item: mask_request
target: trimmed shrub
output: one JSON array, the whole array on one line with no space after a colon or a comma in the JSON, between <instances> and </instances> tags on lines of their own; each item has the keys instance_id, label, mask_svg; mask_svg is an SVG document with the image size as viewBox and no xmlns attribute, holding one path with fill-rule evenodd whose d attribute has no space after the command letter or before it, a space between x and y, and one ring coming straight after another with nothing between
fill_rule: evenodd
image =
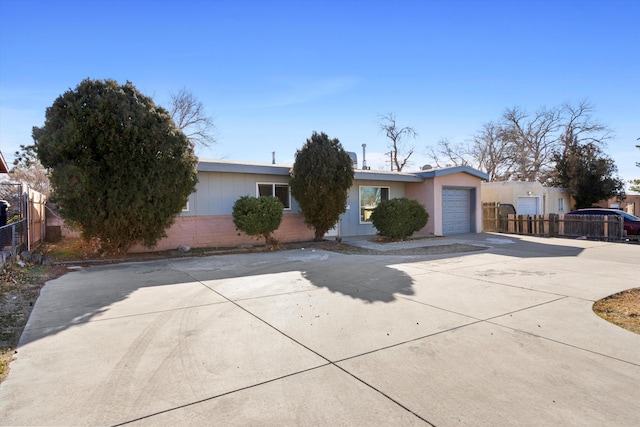
<instances>
[{"instance_id":1,"label":"trimmed shrub","mask_svg":"<svg viewBox=\"0 0 640 427\"><path fill-rule=\"evenodd\" d=\"M263 236L268 246L278 246L278 241L272 237L272 233L279 228L282 220L284 206L278 198L274 197L261 197L241 196L234 204L232 213L234 225L239 230L250 236Z\"/></svg>"},{"instance_id":2,"label":"trimmed shrub","mask_svg":"<svg viewBox=\"0 0 640 427\"><path fill-rule=\"evenodd\" d=\"M393 239L405 239L424 227L428 223L429 215L425 209L418 201L405 198L396 198L386 201L382 201L373 211L370 218L372 223L376 228L381 236Z\"/></svg>"}]
</instances>

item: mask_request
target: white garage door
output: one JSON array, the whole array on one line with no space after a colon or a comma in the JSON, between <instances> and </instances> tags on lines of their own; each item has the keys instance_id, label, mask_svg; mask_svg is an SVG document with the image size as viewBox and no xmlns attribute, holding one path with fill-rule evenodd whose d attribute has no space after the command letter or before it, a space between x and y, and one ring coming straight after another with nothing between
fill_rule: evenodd
<instances>
[{"instance_id":1,"label":"white garage door","mask_svg":"<svg viewBox=\"0 0 640 427\"><path fill-rule=\"evenodd\" d=\"M471 233L471 189L450 189L445 188L443 191L443 202L442 206L443 212L443 235L467 233Z\"/></svg>"},{"instance_id":2,"label":"white garage door","mask_svg":"<svg viewBox=\"0 0 640 427\"><path fill-rule=\"evenodd\" d=\"M538 197L517 197L517 206L516 211L518 215L539 215L538 202Z\"/></svg>"}]
</instances>

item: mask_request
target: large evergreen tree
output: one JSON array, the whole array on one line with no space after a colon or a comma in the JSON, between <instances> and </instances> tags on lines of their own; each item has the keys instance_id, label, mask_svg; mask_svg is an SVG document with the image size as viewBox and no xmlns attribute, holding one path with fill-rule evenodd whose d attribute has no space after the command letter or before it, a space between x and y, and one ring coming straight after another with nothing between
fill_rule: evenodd
<instances>
[{"instance_id":1,"label":"large evergreen tree","mask_svg":"<svg viewBox=\"0 0 640 427\"><path fill-rule=\"evenodd\" d=\"M313 132L311 138L307 139L305 145L296 152L295 160L291 173L290 184L292 195L298 202L306 223L315 230L315 242L323 239L325 233L337 223L341 214L346 211L348 191L352 184L354 175L352 160L348 154L343 148L338 139L331 139L324 133Z\"/></svg>"},{"instance_id":2,"label":"large evergreen tree","mask_svg":"<svg viewBox=\"0 0 640 427\"><path fill-rule=\"evenodd\" d=\"M616 176L617 170L613 159L605 155L599 147L593 143L580 144L569 129L562 139L566 142L564 153L556 156L556 172L554 184L567 188L570 195L575 199L575 209L590 207L602 200L613 197L624 198L624 182Z\"/></svg>"},{"instance_id":3,"label":"large evergreen tree","mask_svg":"<svg viewBox=\"0 0 640 427\"><path fill-rule=\"evenodd\" d=\"M111 252L124 252L137 241L148 247L154 246L184 207L188 197L195 189L197 159L194 154L192 145L184 134L176 128L168 112L154 104L150 98L140 93L130 82L120 86L115 80L95 80L85 79L73 90L69 90L55 100L52 106L46 109L45 126L33 128L33 136L38 157L43 165L51 171L50 177L63 219L79 226L84 238L99 238L104 250Z\"/></svg>"}]
</instances>

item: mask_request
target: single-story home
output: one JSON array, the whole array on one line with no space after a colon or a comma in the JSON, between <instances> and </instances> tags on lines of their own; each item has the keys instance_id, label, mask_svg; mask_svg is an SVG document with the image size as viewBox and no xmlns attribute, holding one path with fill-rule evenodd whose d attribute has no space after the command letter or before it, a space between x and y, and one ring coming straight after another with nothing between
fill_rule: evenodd
<instances>
[{"instance_id":1,"label":"single-story home","mask_svg":"<svg viewBox=\"0 0 640 427\"><path fill-rule=\"evenodd\" d=\"M481 187L483 203L491 203L510 204L514 206L518 215L534 215L557 214L563 214L571 211L572 203L571 197L566 189L554 187L546 187L538 182L508 181L500 182L482 182Z\"/></svg>"},{"instance_id":2,"label":"single-story home","mask_svg":"<svg viewBox=\"0 0 640 427\"><path fill-rule=\"evenodd\" d=\"M619 200L615 197L605 200L599 202L595 206L604 208L608 208L619 209L623 210L631 215L640 216L640 194L628 192L623 200Z\"/></svg>"},{"instance_id":3,"label":"single-story home","mask_svg":"<svg viewBox=\"0 0 640 427\"><path fill-rule=\"evenodd\" d=\"M179 246L200 247L229 247L257 243L256 239L236 230L233 223L232 210L235 201L242 196L274 196L280 198L285 207L282 224L273 236L281 242L308 241L313 239L314 233L305 223L296 200L290 195L289 182L291 166L271 164L239 162L220 160L201 160L197 166L199 182L194 193L189 196L187 204L181 214L167 231L168 236L160 241L154 250L174 249ZM482 232L481 181L489 179L487 174L466 166L432 169L412 173L368 170L355 170L354 182L348 194L347 209L334 229L327 236L375 235L377 231L370 221L370 213L381 200L404 197L415 199L424 205L430 216L428 223L419 233L441 235ZM145 249L136 246L133 251Z\"/></svg>"}]
</instances>

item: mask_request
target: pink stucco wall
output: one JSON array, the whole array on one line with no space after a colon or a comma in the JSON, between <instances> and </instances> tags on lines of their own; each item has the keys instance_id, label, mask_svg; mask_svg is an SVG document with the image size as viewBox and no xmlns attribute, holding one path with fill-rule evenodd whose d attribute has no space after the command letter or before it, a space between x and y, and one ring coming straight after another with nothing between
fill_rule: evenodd
<instances>
[{"instance_id":1,"label":"pink stucco wall","mask_svg":"<svg viewBox=\"0 0 640 427\"><path fill-rule=\"evenodd\" d=\"M217 215L215 216L190 216L178 217L175 222L167 231L167 237L159 241L157 246L151 249L140 246L133 247L130 252L141 252L170 250L182 245L193 248L220 247L235 247L245 245L264 245L264 238L256 239L236 230L231 215ZM281 242L308 241L314 239L314 231L306 226L301 214L288 214L283 216L283 220L278 230L274 233L274 237Z\"/></svg>"},{"instance_id":2,"label":"pink stucco wall","mask_svg":"<svg viewBox=\"0 0 640 427\"><path fill-rule=\"evenodd\" d=\"M424 183L406 183L405 192L406 197L417 200L424 205L429 215L429 220L426 226L417 233L439 235L443 235L442 200L443 187L476 188L475 211L476 216L475 228L477 232L481 232L482 228L482 203L480 195L481 191L481 181L479 178L469 174L461 172L462 173L449 174L426 180Z\"/></svg>"},{"instance_id":3,"label":"pink stucco wall","mask_svg":"<svg viewBox=\"0 0 640 427\"><path fill-rule=\"evenodd\" d=\"M435 215L435 208L433 196L434 190L433 180L427 180L423 183L407 183L405 187L405 197L416 200L424 206L429 215L429 219L426 226L417 232L419 234L435 234L435 219L438 215Z\"/></svg>"}]
</instances>

